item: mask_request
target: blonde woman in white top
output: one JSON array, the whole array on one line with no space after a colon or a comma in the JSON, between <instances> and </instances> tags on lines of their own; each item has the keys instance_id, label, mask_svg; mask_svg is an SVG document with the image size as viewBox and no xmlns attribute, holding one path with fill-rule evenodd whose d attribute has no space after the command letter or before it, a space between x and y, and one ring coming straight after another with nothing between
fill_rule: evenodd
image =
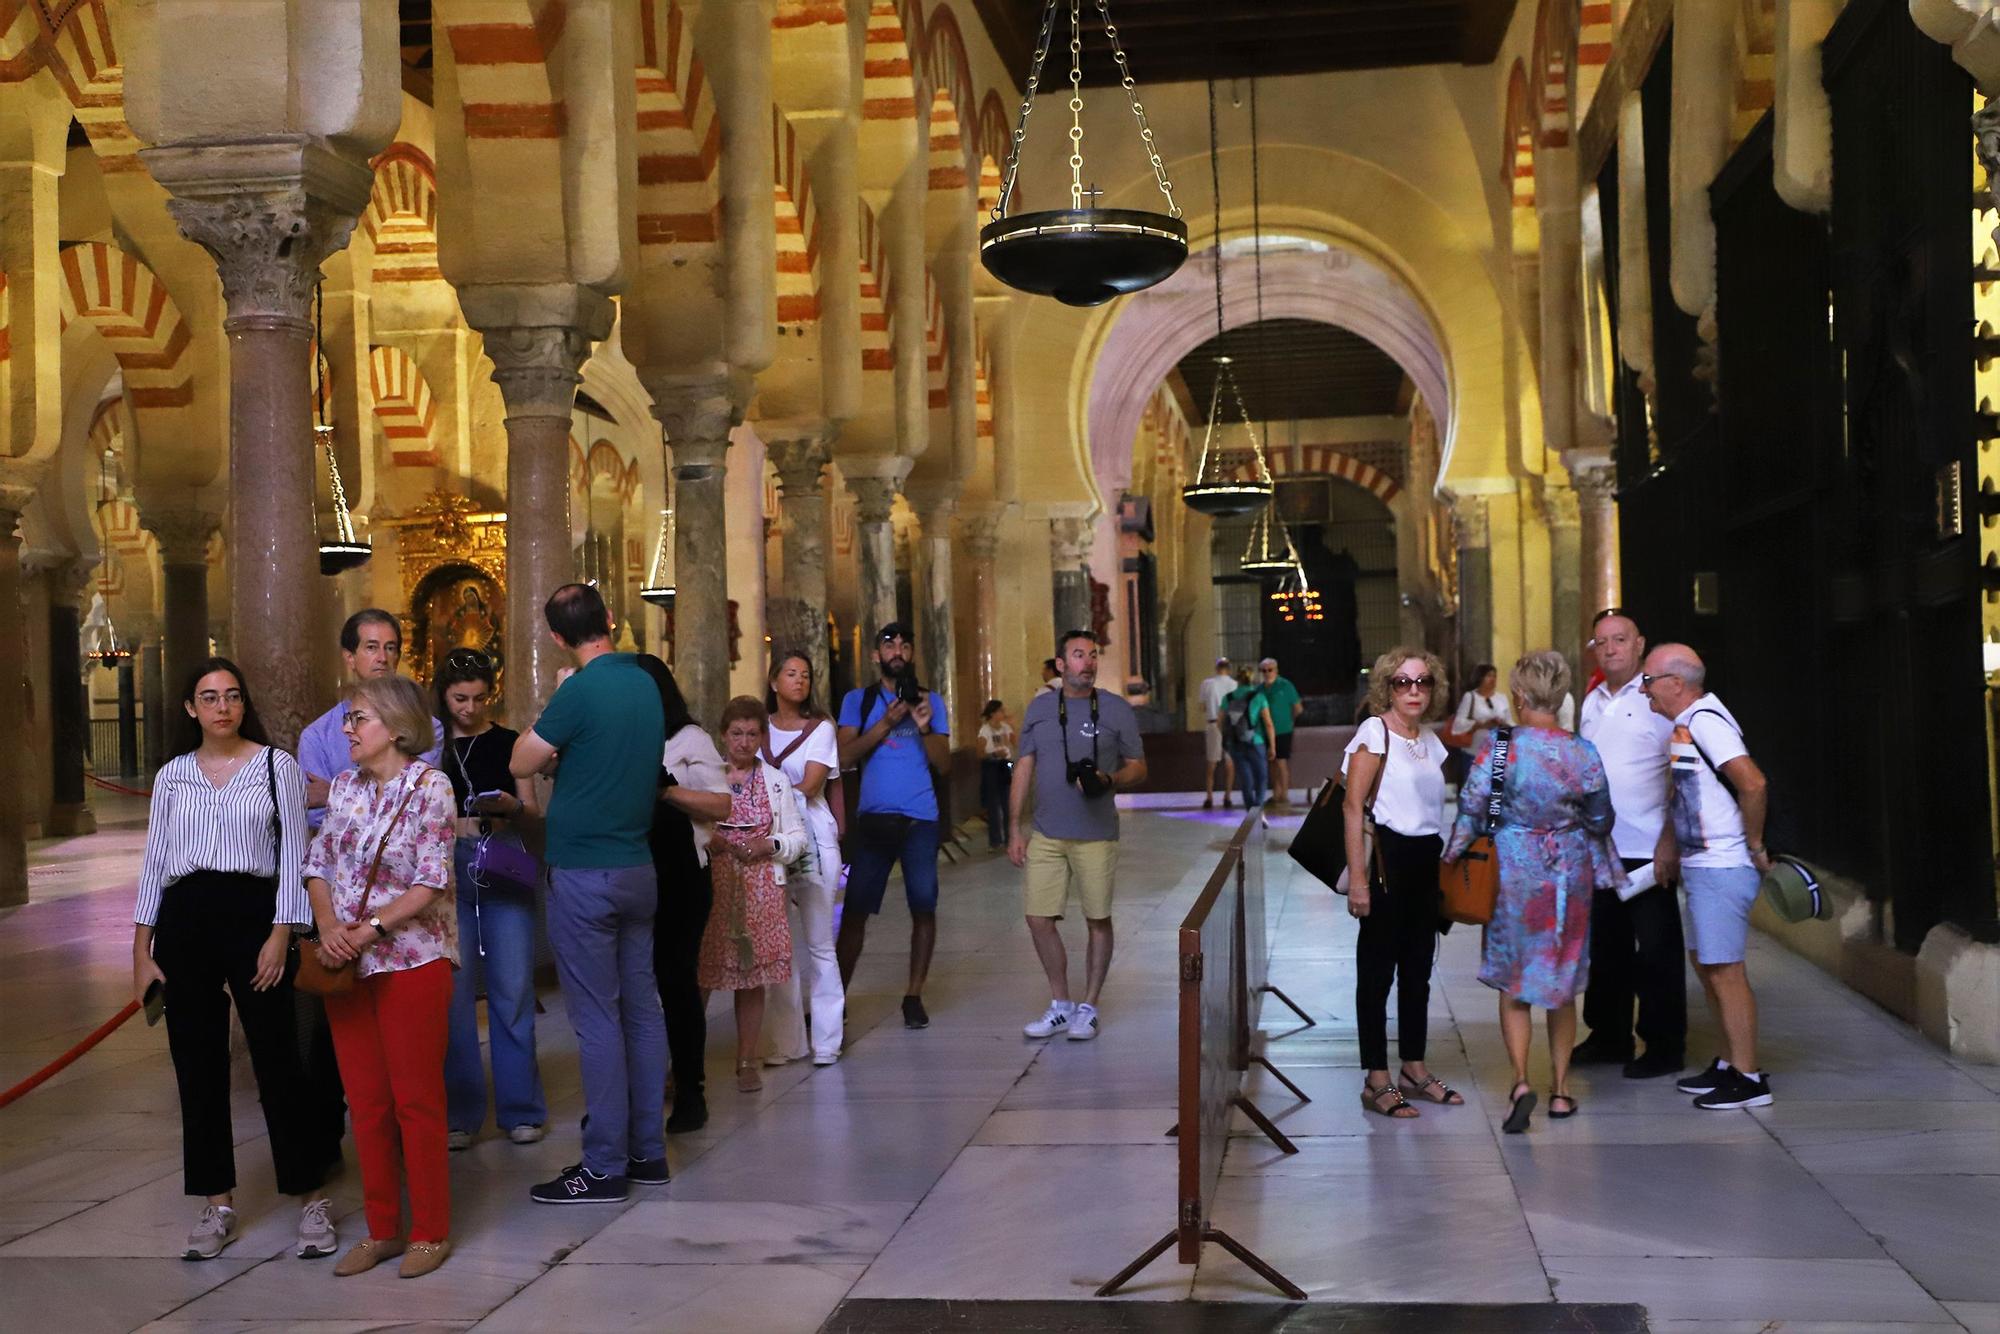
<instances>
[{"instance_id":1,"label":"blonde woman in white top","mask_svg":"<svg viewBox=\"0 0 2000 1334\"><path fill-rule=\"evenodd\" d=\"M841 870L837 824L828 794L838 775L838 748L835 725L817 705L813 666L805 652L792 650L779 653L770 677L766 706L771 712L763 754L764 762L782 772L803 801L805 823L812 855L787 875L789 921L794 945L792 976L768 989L766 1025L772 1042L764 1064L777 1065L810 1056L817 1067L836 1064L843 1044L844 989L839 974L834 941L836 904Z\"/></svg>"},{"instance_id":2,"label":"blonde woman in white top","mask_svg":"<svg viewBox=\"0 0 2000 1334\"><path fill-rule=\"evenodd\" d=\"M1377 659L1370 677L1367 718L1346 752L1345 821L1350 880L1349 912L1361 921L1357 944L1356 1014L1365 1083L1360 1097L1365 1110L1394 1119L1413 1119L1420 1114L1404 1095L1441 1105L1462 1105L1463 1097L1429 1072L1425 1063L1429 991L1438 922L1438 867L1442 849L1445 746L1424 724L1440 716L1446 680L1442 661L1424 649L1399 647ZM1391 1082L1387 1056L1387 996L1393 983L1398 995L1399 1080ZM1375 829L1375 866L1364 855L1364 822L1371 810Z\"/></svg>"}]
</instances>

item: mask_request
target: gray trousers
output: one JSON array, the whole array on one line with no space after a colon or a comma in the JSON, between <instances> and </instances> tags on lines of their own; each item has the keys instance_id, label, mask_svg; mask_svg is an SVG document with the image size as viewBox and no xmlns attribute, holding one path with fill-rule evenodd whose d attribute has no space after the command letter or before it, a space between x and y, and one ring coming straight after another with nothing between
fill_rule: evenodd
<instances>
[{"instance_id":1,"label":"gray trousers","mask_svg":"<svg viewBox=\"0 0 2000 1334\"><path fill-rule=\"evenodd\" d=\"M627 1160L664 1158L664 1089L667 1061L666 1031L653 969L653 931L658 891L653 864L617 868L551 869L548 929L569 1016L577 1037L587 1119L583 1140L583 1163L594 1172L624 1177Z\"/></svg>"}]
</instances>

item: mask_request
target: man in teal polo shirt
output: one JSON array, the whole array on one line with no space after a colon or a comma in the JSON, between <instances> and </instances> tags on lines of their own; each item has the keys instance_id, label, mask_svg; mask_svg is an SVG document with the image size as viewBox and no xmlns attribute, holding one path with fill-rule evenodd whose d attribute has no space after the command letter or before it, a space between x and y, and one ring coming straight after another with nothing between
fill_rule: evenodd
<instances>
[{"instance_id":1,"label":"man in teal polo shirt","mask_svg":"<svg viewBox=\"0 0 2000 1334\"><path fill-rule=\"evenodd\" d=\"M581 1163L532 1189L531 1198L540 1203L611 1203L627 1199L629 1183L664 1184L668 1178L663 1125L667 1052L665 1026L653 969L653 929L659 891L647 837L661 784L665 716L659 688L631 654L613 652L609 612L595 587L569 583L550 596L544 613L554 639L574 656L578 669L561 682L536 724L517 741L509 767L518 779L544 772L559 758L547 818L547 859L552 873L547 925L570 1020L576 1033L587 1112Z\"/></svg>"},{"instance_id":2,"label":"man in teal polo shirt","mask_svg":"<svg viewBox=\"0 0 2000 1334\"><path fill-rule=\"evenodd\" d=\"M1277 660L1267 657L1260 662L1259 671L1275 734L1275 744L1271 759L1272 794L1268 804L1275 808L1289 808L1290 764L1296 723L1303 710L1302 698L1295 685L1279 674Z\"/></svg>"}]
</instances>

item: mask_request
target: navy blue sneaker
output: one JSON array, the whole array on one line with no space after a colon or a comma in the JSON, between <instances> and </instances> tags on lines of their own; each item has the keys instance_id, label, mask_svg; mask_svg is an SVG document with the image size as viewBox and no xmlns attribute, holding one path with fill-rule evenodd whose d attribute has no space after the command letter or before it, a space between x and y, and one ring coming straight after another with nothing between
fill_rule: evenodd
<instances>
[{"instance_id":1,"label":"navy blue sneaker","mask_svg":"<svg viewBox=\"0 0 2000 1334\"><path fill-rule=\"evenodd\" d=\"M536 1185L530 1190L533 1202L548 1204L596 1204L625 1202L630 1194L626 1177L598 1174L579 1164L567 1168L553 1180Z\"/></svg>"},{"instance_id":2,"label":"navy blue sneaker","mask_svg":"<svg viewBox=\"0 0 2000 1334\"><path fill-rule=\"evenodd\" d=\"M626 1178L630 1184L647 1186L666 1185L671 1179L668 1161L665 1157L653 1159L628 1159Z\"/></svg>"}]
</instances>

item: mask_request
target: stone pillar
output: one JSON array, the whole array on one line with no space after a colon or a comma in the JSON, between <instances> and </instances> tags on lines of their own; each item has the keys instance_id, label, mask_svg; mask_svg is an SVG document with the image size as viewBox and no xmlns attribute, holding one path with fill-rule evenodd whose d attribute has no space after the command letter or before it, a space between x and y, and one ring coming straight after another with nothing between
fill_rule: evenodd
<instances>
[{"instance_id":1,"label":"stone pillar","mask_svg":"<svg viewBox=\"0 0 2000 1334\"><path fill-rule=\"evenodd\" d=\"M1821 44L1844 5L1844 0L1778 0L1774 100L1773 179L1775 190L1788 205L1802 212L1825 213L1831 208L1831 109L1822 78Z\"/></svg>"},{"instance_id":2,"label":"stone pillar","mask_svg":"<svg viewBox=\"0 0 2000 1334\"><path fill-rule=\"evenodd\" d=\"M997 656L999 527L1003 514L997 507L966 515L962 522L963 548L971 564L974 593L974 636L969 646L981 702L998 696L999 685Z\"/></svg>"},{"instance_id":3,"label":"stone pillar","mask_svg":"<svg viewBox=\"0 0 2000 1334\"><path fill-rule=\"evenodd\" d=\"M304 135L281 135L251 142L175 145L141 150L149 171L174 196L166 202L183 236L202 245L216 260L227 307L223 326L230 343L231 638L236 657L256 691L260 713L274 743L289 749L321 705L316 661L298 632L318 594L317 539L314 526L315 473L311 429L309 355L311 302L322 259L344 247L373 186L372 169Z\"/></svg>"},{"instance_id":4,"label":"stone pillar","mask_svg":"<svg viewBox=\"0 0 2000 1334\"><path fill-rule=\"evenodd\" d=\"M895 499L910 464L906 458L852 460L843 463L843 473L856 500L857 546L860 576L859 624L864 659L871 654L875 636L880 627L897 617L895 546L892 518ZM931 664L919 662L919 670L928 676L933 671Z\"/></svg>"},{"instance_id":5,"label":"stone pillar","mask_svg":"<svg viewBox=\"0 0 2000 1334\"><path fill-rule=\"evenodd\" d=\"M209 653L207 548L220 523L216 515L198 512L159 513L148 509L142 516L146 527L154 534L160 553L163 577L163 628L158 669L165 698L177 699L190 673ZM262 688L253 683L262 713Z\"/></svg>"},{"instance_id":6,"label":"stone pillar","mask_svg":"<svg viewBox=\"0 0 2000 1334\"><path fill-rule=\"evenodd\" d=\"M1095 536L1092 521L1086 518L1056 517L1049 520L1050 528L1055 625L1049 628L1049 653L1054 653L1054 637L1071 629L1091 628L1091 601L1089 581L1089 563Z\"/></svg>"},{"instance_id":7,"label":"stone pillar","mask_svg":"<svg viewBox=\"0 0 2000 1334\"><path fill-rule=\"evenodd\" d=\"M504 697L510 723L519 730L531 726L556 684L556 672L567 663L548 633L542 608L555 589L575 579L570 529L569 442L576 389L593 341L608 336L614 313L610 300L593 289L571 284L538 285L468 285L459 291L467 322L480 332L505 404L507 443L507 600Z\"/></svg>"},{"instance_id":8,"label":"stone pillar","mask_svg":"<svg viewBox=\"0 0 2000 1334\"><path fill-rule=\"evenodd\" d=\"M727 548L725 480L729 434L736 414L728 373L715 371L693 374L642 374L666 434L674 479L676 588L673 671L696 719L712 726L727 701L729 685L727 562L721 557Z\"/></svg>"},{"instance_id":9,"label":"stone pillar","mask_svg":"<svg viewBox=\"0 0 2000 1334\"><path fill-rule=\"evenodd\" d=\"M1670 284L1675 304L1688 315L1713 319L1715 298L1716 232L1708 189L1729 156L1740 53L1737 37L1741 6L1734 0L1682 0L1677 5L1671 34L1673 67L1672 122L1668 168L1671 182L1671 241Z\"/></svg>"},{"instance_id":10,"label":"stone pillar","mask_svg":"<svg viewBox=\"0 0 2000 1334\"><path fill-rule=\"evenodd\" d=\"M1578 631L1588 613L1582 606L1579 529L1579 501L1577 493L1569 487L1551 485L1544 488L1542 499L1549 535L1550 597L1550 619L1552 646L1569 660L1579 702L1581 697L1581 684L1588 674L1582 655L1583 636Z\"/></svg>"},{"instance_id":11,"label":"stone pillar","mask_svg":"<svg viewBox=\"0 0 2000 1334\"><path fill-rule=\"evenodd\" d=\"M24 682L27 674L26 641L21 619L22 572L17 524L33 493L29 486L0 477L0 908L28 902L24 827L28 816L29 760L26 743Z\"/></svg>"},{"instance_id":12,"label":"stone pillar","mask_svg":"<svg viewBox=\"0 0 2000 1334\"><path fill-rule=\"evenodd\" d=\"M137 670L136 656L125 659L117 666L118 700L118 730L121 765L119 772L121 776L134 776L141 770Z\"/></svg>"},{"instance_id":13,"label":"stone pillar","mask_svg":"<svg viewBox=\"0 0 2000 1334\"><path fill-rule=\"evenodd\" d=\"M1613 464L1600 463L1574 468L1571 474L1578 500L1579 522L1579 560L1581 576L1581 618L1583 634L1588 635L1589 619L1599 611L1617 604L1621 596L1616 504L1615 499L1616 475Z\"/></svg>"},{"instance_id":14,"label":"stone pillar","mask_svg":"<svg viewBox=\"0 0 2000 1334\"><path fill-rule=\"evenodd\" d=\"M1457 676L1463 680L1475 663L1492 660L1494 649L1491 539L1487 497L1476 495L1461 498L1455 506L1459 546L1460 596L1459 642L1462 660ZM1501 664L1504 679L1505 664Z\"/></svg>"},{"instance_id":15,"label":"stone pillar","mask_svg":"<svg viewBox=\"0 0 2000 1334\"><path fill-rule=\"evenodd\" d=\"M952 552L952 524L957 508L957 498L944 487L929 485L911 494L921 526L920 586L916 600L922 674L945 699L948 715L956 737L972 735L961 731L965 717L959 696L952 608L953 567Z\"/></svg>"},{"instance_id":16,"label":"stone pillar","mask_svg":"<svg viewBox=\"0 0 2000 1334\"><path fill-rule=\"evenodd\" d=\"M82 612L79 602L90 581L90 571L77 562L50 570L46 580L49 590L48 669L51 721L50 751L52 800L44 832L57 838L95 833L96 821L88 800L84 759L89 745L89 709L82 667L80 631Z\"/></svg>"},{"instance_id":17,"label":"stone pillar","mask_svg":"<svg viewBox=\"0 0 2000 1334\"><path fill-rule=\"evenodd\" d=\"M1638 92L1628 94L1620 108L1618 148L1618 285L1618 345L1620 358L1637 374L1642 388L1650 397L1654 384L1651 259L1647 220L1645 147L1643 105Z\"/></svg>"},{"instance_id":18,"label":"stone pillar","mask_svg":"<svg viewBox=\"0 0 2000 1334\"><path fill-rule=\"evenodd\" d=\"M138 773L149 774L162 765L165 759L165 711L168 693L163 687L162 643L157 634L144 639L139 649L139 667L143 720L144 750Z\"/></svg>"},{"instance_id":19,"label":"stone pillar","mask_svg":"<svg viewBox=\"0 0 2000 1334\"><path fill-rule=\"evenodd\" d=\"M803 649L810 657L815 685L823 705L833 707L830 697L827 573L829 506L821 478L831 457L825 428L793 437L767 441L767 454L779 476L784 527L782 542L782 597L773 600L769 610L774 652L794 648Z\"/></svg>"}]
</instances>

